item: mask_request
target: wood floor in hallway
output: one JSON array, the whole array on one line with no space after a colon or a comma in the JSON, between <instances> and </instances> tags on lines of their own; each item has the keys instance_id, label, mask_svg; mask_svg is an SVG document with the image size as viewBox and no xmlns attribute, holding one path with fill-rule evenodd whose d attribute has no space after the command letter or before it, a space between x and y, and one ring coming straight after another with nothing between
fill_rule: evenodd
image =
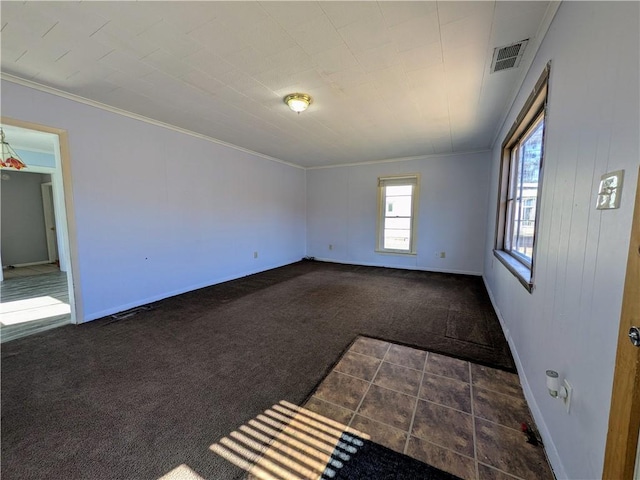
<instances>
[{"instance_id":1,"label":"wood floor in hallway","mask_svg":"<svg viewBox=\"0 0 640 480\"><path fill-rule=\"evenodd\" d=\"M2 343L36 333L48 330L71 322L67 277L65 272L50 268L48 273L37 273L21 272L21 267L5 272L5 278L0 287L0 339Z\"/></svg>"}]
</instances>

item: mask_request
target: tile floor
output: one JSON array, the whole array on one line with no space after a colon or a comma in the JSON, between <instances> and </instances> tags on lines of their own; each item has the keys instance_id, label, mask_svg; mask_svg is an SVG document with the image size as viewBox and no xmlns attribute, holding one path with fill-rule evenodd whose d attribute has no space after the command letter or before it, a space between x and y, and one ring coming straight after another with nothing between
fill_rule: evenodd
<instances>
[{"instance_id":1,"label":"tile floor","mask_svg":"<svg viewBox=\"0 0 640 480\"><path fill-rule=\"evenodd\" d=\"M529 445L519 427L523 421L533 424L517 375L449 357L360 336L318 387L304 408L369 435L371 440L468 480L554 479L542 448Z\"/></svg>"}]
</instances>

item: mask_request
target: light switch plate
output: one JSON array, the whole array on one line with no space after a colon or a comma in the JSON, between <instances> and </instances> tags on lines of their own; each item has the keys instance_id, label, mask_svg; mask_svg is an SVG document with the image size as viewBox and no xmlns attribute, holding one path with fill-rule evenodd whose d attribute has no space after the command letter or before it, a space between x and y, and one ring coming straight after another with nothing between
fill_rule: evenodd
<instances>
[{"instance_id":1,"label":"light switch plate","mask_svg":"<svg viewBox=\"0 0 640 480\"><path fill-rule=\"evenodd\" d=\"M614 209L619 208L624 174L624 170L619 170L613 172L607 173L601 176L597 200L596 208L600 210L609 209Z\"/></svg>"}]
</instances>

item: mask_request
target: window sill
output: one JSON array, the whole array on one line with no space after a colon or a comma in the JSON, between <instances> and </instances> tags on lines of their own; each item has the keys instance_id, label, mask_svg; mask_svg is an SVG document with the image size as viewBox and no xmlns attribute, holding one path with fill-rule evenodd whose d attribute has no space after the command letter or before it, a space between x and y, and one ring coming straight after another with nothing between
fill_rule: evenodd
<instances>
[{"instance_id":1,"label":"window sill","mask_svg":"<svg viewBox=\"0 0 640 480\"><path fill-rule=\"evenodd\" d=\"M507 253L501 250L493 250L494 256L512 273L527 290L531 294L533 290L532 275L531 269L524 265Z\"/></svg>"},{"instance_id":2,"label":"window sill","mask_svg":"<svg viewBox=\"0 0 640 480\"><path fill-rule=\"evenodd\" d=\"M414 252L407 252L388 250L381 250L377 249L376 248L375 253L380 254L390 255L411 256L415 256L418 255Z\"/></svg>"}]
</instances>

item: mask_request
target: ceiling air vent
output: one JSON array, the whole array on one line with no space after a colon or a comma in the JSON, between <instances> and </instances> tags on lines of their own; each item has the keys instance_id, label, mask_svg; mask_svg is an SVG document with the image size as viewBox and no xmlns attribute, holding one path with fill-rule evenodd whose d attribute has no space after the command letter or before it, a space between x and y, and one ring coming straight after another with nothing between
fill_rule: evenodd
<instances>
[{"instance_id":1,"label":"ceiling air vent","mask_svg":"<svg viewBox=\"0 0 640 480\"><path fill-rule=\"evenodd\" d=\"M501 71L518 67L529 39L526 39L506 46L495 48L494 50L490 73Z\"/></svg>"}]
</instances>

